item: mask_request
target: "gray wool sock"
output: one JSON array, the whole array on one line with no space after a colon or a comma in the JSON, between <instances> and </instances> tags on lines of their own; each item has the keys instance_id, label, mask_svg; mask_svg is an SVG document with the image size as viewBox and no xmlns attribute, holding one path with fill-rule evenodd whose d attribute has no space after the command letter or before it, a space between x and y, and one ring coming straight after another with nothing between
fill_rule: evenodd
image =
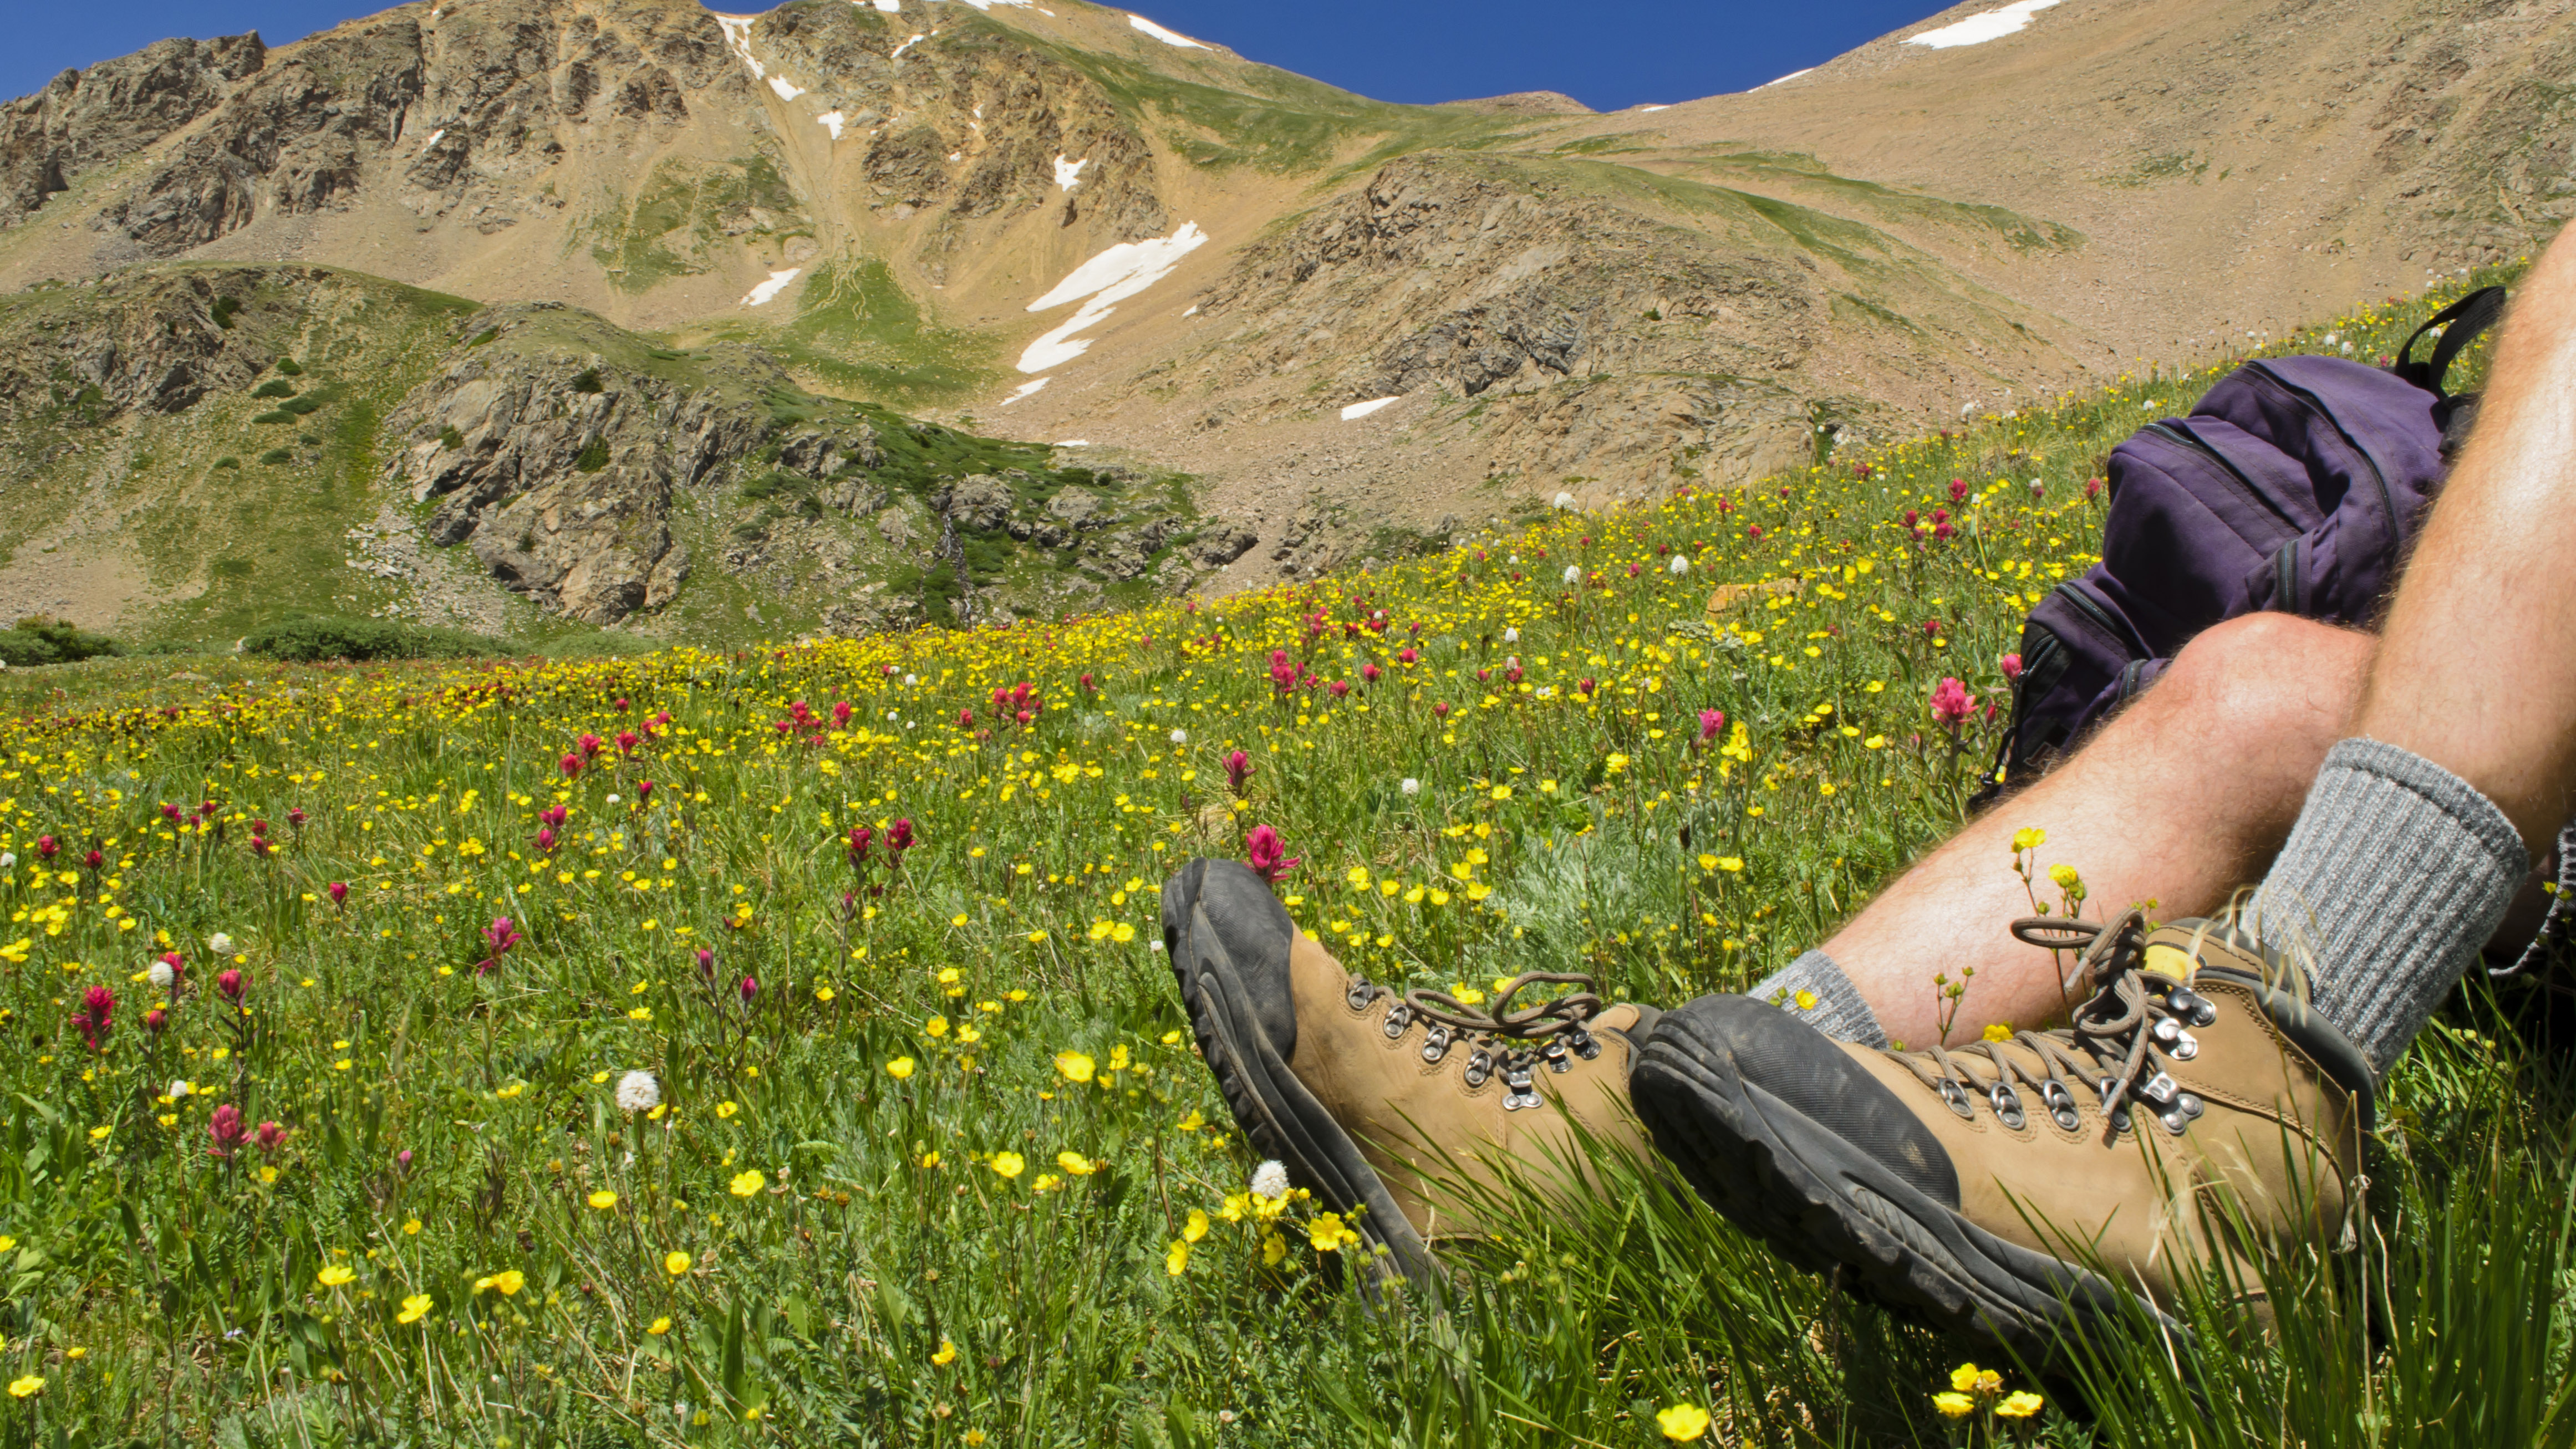
<instances>
[{"instance_id":1,"label":"gray wool sock","mask_svg":"<svg viewBox=\"0 0 2576 1449\"><path fill-rule=\"evenodd\" d=\"M1841 968L1821 950L1809 950L1789 965L1751 988L1747 995L1761 1001L1775 1001L1824 1034L1839 1041L1884 1048L1889 1041L1879 1021Z\"/></svg>"},{"instance_id":2,"label":"gray wool sock","mask_svg":"<svg viewBox=\"0 0 2576 1449\"><path fill-rule=\"evenodd\" d=\"M2330 750L2292 831L2248 909L2256 935L2307 966L2315 1010L2343 1031L2379 1074L2385 1074L2462 976L2499 924L2530 867L2530 857L2514 826L2493 802L2444 768L2398 746L2354 737Z\"/></svg>"}]
</instances>

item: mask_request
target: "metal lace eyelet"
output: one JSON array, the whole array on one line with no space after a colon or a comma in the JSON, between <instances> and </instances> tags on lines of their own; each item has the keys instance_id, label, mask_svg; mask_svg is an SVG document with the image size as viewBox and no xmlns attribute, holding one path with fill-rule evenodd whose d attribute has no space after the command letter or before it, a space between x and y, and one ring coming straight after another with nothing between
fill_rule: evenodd
<instances>
[{"instance_id":1,"label":"metal lace eyelet","mask_svg":"<svg viewBox=\"0 0 2576 1449\"><path fill-rule=\"evenodd\" d=\"M1493 1067L1492 1058L1488 1052L1478 1049L1470 1059L1463 1075L1466 1086L1471 1090L1480 1088L1491 1078Z\"/></svg>"},{"instance_id":2,"label":"metal lace eyelet","mask_svg":"<svg viewBox=\"0 0 2576 1449\"><path fill-rule=\"evenodd\" d=\"M2178 1085L2167 1073L2160 1072L2139 1087L2139 1094L2161 1107L2170 1106L2178 1090Z\"/></svg>"},{"instance_id":3,"label":"metal lace eyelet","mask_svg":"<svg viewBox=\"0 0 2576 1449\"><path fill-rule=\"evenodd\" d=\"M2184 1112L2177 1109L2165 1113L2158 1119L2170 1135L2180 1136L2187 1126L2190 1119Z\"/></svg>"},{"instance_id":4,"label":"metal lace eyelet","mask_svg":"<svg viewBox=\"0 0 2576 1449\"><path fill-rule=\"evenodd\" d=\"M1587 1061L1595 1059L1601 1054L1602 1048L1599 1042L1581 1027L1576 1027L1566 1035L1576 1055Z\"/></svg>"},{"instance_id":5,"label":"metal lace eyelet","mask_svg":"<svg viewBox=\"0 0 2576 1449\"><path fill-rule=\"evenodd\" d=\"M1561 1040L1551 1040L1540 1053L1551 1072L1561 1074L1571 1070L1573 1063L1572 1055Z\"/></svg>"},{"instance_id":6,"label":"metal lace eyelet","mask_svg":"<svg viewBox=\"0 0 2576 1449\"><path fill-rule=\"evenodd\" d=\"M2026 1114L2018 1095L2010 1086L1999 1082L1989 1091L1989 1102L1998 1120L2010 1130L2020 1130L2026 1123Z\"/></svg>"},{"instance_id":7,"label":"metal lace eyelet","mask_svg":"<svg viewBox=\"0 0 2576 1449\"><path fill-rule=\"evenodd\" d=\"M2152 1029L2152 1035L2160 1045L2169 1047L2178 1040L2182 1032L2181 1022L2172 1016L2157 1020Z\"/></svg>"},{"instance_id":8,"label":"metal lace eyelet","mask_svg":"<svg viewBox=\"0 0 2576 1449\"><path fill-rule=\"evenodd\" d=\"M1408 1027L1412 1018L1412 1009L1407 1005L1400 1003L1391 1007L1384 1020L1382 1028L1384 1035L1391 1040L1399 1038Z\"/></svg>"},{"instance_id":9,"label":"metal lace eyelet","mask_svg":"<svg viewBox=\"0 0 2576 1449\"><path fill-rule=\"evenodd\" d=\"M1510 1111L1534 1109L1544 1105L1542 1100L1535 1092L1520 1091L1506 1094L1502 1104L1505 1110Z\"/></svg>"},{"instance_id":10,"label":"metal lace eyelet","mask_svg":"<svg viewBox=\"0 0 2576 1449\"><path fill-rule=\"evenodd\" d=\"M2041 1094L2052 1119L2060 1129L2071 1132L2076 1131L2081 1123L2080 1112L2071 1093L2054 1080L2043 1085Z\"/></svg>"},{"instance_id":11,"label":"metal lace eyelet","mask_svg":"<svg viewBox=\"0 0 2576 1449\"><path fill-rule=\"evenodd\" d=\"M1375 993L1366 978L1354 978L1346 993L1346 1006L1355 1013L1365 1011L1374 999Z\"/></svg>"},{"instance_id":12,"label":"metal lace eyelet","mask_svg":"<svg viewBox=\"0 0 2576 1449\"><path fill-rule=\"evenodd\" d=\"M2126 1105L2122 1104L2111 1111L2109 1119L2116 1133L2128 1133L2132 1124L2130 1111Z\"/></svg>"},{"instance_id":13,"label":"metal lace eyelet","mask_svg":"<svg viewBox=\"0 0 2576 1449\"><path fill-rule=\"evenodd\" d=\"M2184 987L2177 987L2167 994L2166 1007L2177 1016L2187 1016L2192 1026L2205 1028L2214 1023L2217 1016L2216 1004Z\"/></svg>"},{"instance_id":14,"label":"metal lace eyelet","mask_svg":"<svg viewBox=\"0 0 2576 1449\"><path fill-rule=\"evenodd\" d=\"M2199 1050L2199 1043L2190 1033L2178 1030L2173 1044L2167 1049L2170 1056L2179 1061L2188 1061L2197 1057Z\"/></svg>"},{"instance_id":15,"label":"metal lace eyelet","mask_svg":"<svg viewBox=\"0 0 2576 1449\"><path fill-rule=\"evenodd\" d=\"M2204 1101L2196 1095L2188 1092L2179 1093L2173 1109L2188 1118L2196 1119L2205 1113Z\"/></svg>"},{"instance_id":16,"label":"metal lace eyelet","mask_svg":"<svg viewBox=\"0 0 2576 1449\"><path fill-rule=\"evenodd\" d=\"M1945 1077L1939 1085L1939 1091L1945 1102L1955 1114L1964 1120L1974 1120L1974 1110L1972 1100L1964 1087L1954 1080Z\"/></svg>"},{"instance_id":17,"label":"metal lace eyelet","mask_svg":"<svg viewBox=\"0 0 2576 1449\"><path fill-rule=\"evenodd\" d=\"M1447 1026L1435 1024L1428 1033L1421 1053L1422 1059L1426 1064L1437 1064L1443 1059L1453 1040L1452 1034Z\"/></svg>"}]
</instances>

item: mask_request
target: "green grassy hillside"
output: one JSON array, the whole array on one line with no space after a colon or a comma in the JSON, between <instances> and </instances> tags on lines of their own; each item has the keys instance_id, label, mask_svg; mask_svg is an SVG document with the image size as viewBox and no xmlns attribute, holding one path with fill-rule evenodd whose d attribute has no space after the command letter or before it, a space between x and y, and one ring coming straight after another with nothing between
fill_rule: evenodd
<instances>
[{"instance_id":1,"label":"green grassy hillside","mask_svg":"<svg viewBox=\"0 0 2576 1449\"><path fill-rule=\"evenodd\" d=\"M0 1443L1646 1445L1706 1414L1722 1442L1773 1444L2568 1444L2570 1082L2547 981L2456 1002L2387 1085L2361 1252L2265 1260L2277 1335L2195 1304L2188 1346L2139 1328L2061 1383L1990 1364L2049 1402L2034 1417L1947 1419L1933 1406L1961 1352L1774 1262L1692 1200L1622 1165L1581 1202L1526 1201L1500 1242L1459 1256L1445 1302L1355 1292L1353 1250L1311 1200L1249 1198L1251 1161L1191 1048L1156 944L1155 885L1180 860L1274 826L1300 861L1282 888L1295 919L1374 981L1470 990L1519 969L1582 969L1610 996L1662 1001L1743 985L1786 960L1956 819L1987 724L1949 748L1924 703L1944 676L1987 696L2030 596L2092 558L2101 454L2142 420L2184 409L2217 371L2194 368L1732 491L1539 524L1375 574L1077 622L614 660L313 669L111 661L0 676L14 786L0 805L0 1031ZM2384 353L2434 298L2399 302L2284 344ZM1959 532L1929 540L1903 513L1949 507ZM1703 708L1730 716L1719 742L1695 743ZM1276 689L1274 650L1315 683ZM1712 615L1719 584L1756 590Z\"/></svg>"}]
</instances>

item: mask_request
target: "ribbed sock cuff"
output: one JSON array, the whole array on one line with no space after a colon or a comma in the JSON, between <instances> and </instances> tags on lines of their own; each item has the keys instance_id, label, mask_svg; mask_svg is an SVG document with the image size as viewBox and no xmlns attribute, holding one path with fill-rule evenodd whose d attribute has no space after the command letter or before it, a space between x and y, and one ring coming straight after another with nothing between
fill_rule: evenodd
<instances>
[{"instance_id":1,"label":"ribbed sock cuff","mask_svg":"<svg viewBox=\"0 0 2576 1449\"><path fill-rule=\"evenodd\" d=\"M2308 967L2317 1012L2345 1032L2377 1072L2384 1074L2436 1010L2499 924L2531 864L2516 828L2494 803L2444 768L2397 746L2356 737L2331 749L2286 843L2251 903L2249 914L2258 937Z\"/></svg>"},{"instance_id":2,"label":"ribbed sock cuff","mask_svg":"<svg viewBox=\"0 0 2576 1449\"><path fill-rule=\"evenodd\" d=\"M1890 1043L1877 1018L1840 967L1821 950L1810 950L1786 967L1754 986L1747 994L1754 999L1779 1004L1827 1036L1842 1041L1882 1048Z\"/></svg>"}]
</instances>

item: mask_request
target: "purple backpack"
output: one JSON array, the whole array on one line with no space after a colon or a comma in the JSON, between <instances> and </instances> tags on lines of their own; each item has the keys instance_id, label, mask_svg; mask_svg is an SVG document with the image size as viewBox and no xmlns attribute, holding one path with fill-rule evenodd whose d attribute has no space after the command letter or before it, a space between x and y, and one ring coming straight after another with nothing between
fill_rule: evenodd
<instances>
[{"instance_id":1,"label":"purple backpack","mask_svg":"<svg viewBox=\"0 0 2576 1449\"><path fill-rule=\"evenodd\" d=\"M2033 609L2022 632L2012 725L1981 801L2031 780L2117 707L2143 690L2193 635L2227 618L2267 609L2345 625L2373 625L2428 505L2474 412L2474 396L2451 397L2441 387L2451 362L2502 313L2505 292L2488 287L2441 311L2410 338L2388 371L2338 357L2304 356L2251 361L2212 388L2188 417L2151 423L2113 451L2108 470L2110 496L2101 563L2057 588ZM2436 327L2444 329L2425 362L2411 358L2416 343Z\"/></svg>"}]
</instances>

